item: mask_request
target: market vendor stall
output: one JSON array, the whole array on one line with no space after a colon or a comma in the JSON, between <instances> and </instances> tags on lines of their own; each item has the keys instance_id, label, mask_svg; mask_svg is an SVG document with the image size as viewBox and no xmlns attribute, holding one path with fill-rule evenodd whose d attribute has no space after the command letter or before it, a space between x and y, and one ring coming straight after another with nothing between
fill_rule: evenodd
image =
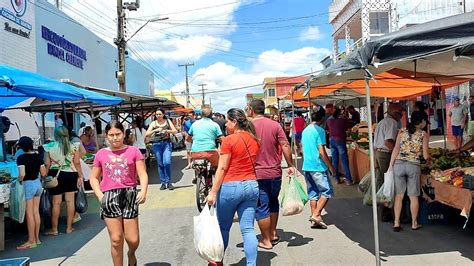
<instances>
[{"instance_id":1,"label":"market vendor stall","mask_svg":"<svg viewBox=\"0 0 474 266\"><path fill-rule=\"evenodd\" d=\"M459 78L461 83L474 78L472 67L472 57L474 53L474 11L425 23L369 40L360 48L326 69L306 81L304 97L312 91L321 88L328 90L328 86L349 87L354 81L361 84L351 89L365 89L366 100L370 101L372 87L374 88L385 80L391 81L392 85L386 84L382 88L387 94L391 90L399 90L398 83L409 90L415 90L417 86L412 85L419 80L420 74L427 86L418 87L430 89L434 86L443 87L443 79L448 83L449 78ZM375 246L376 265L381 265L379 244L377 210L373 203L374 240ZM372 198L376 198L375 163L374 153L369 153ZM370 114L368 118L369 134L369 149L374 150L372 131L372 120ZM403 70L395 75L399 77L384 78L379 75L385 73L394 74L392 70ZM368 113L371 113L371 106L367 105Z\"/></svg>"}]
</instances>

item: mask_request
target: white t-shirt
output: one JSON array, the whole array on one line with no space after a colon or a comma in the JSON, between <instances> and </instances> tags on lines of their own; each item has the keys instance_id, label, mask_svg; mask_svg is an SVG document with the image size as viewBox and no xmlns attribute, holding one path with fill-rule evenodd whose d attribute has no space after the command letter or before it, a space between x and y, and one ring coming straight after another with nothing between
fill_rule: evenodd
<instances>
[{"instance_id":1,"label":"white t-shirt","mask_svg":"<svg viewBox=\"0 0 474 266\"><path fill-rule=\"evenodd\" d=\"M135 136L135 141L133 145L133 146L138 148L141 149L146 149L145 138L145 133L146 133L145 129L141 128L142 129L137 128L133 128L135 129L132 129L132 132Z\"/></svg>"},{"instance_id":2,"label":"white t-shirt","mask_svg":"<svg viewBox=\"0 0 474 266\"><path fill-rule=\"evenodd\" d=\"M451 118L451 125L454 126L460 126L463 124L464 120L464 115L467 114L467 110L461 105L457 107L453 106L449 111L449 115Z\"/></svg>"}]
</instances>

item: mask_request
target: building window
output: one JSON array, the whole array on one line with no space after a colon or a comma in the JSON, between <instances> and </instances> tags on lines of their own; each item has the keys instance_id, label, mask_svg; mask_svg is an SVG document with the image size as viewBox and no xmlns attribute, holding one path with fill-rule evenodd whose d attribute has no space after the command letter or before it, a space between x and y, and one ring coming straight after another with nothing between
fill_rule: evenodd
<instances>
[{"instance_id":1,"label":"building window","mask_svg":"<svg viewBox=\"0 0 474 266\"><path fill-rule=\"evenodd\" d=\"M378 12L372 12L369 14L370 22L370 34L384 34L389 32L389 12L387 11L380 11Z\"/></svg>"},{"instance_id":2,"label":"building window","mask_svg":"<svg viewBox=\"0 0 474 266\"><path fill-rule=\"evenodd\" d=\"M275 89L269 89L268 92L269 97L275 97Z\"/></svg>"}]
</instances>

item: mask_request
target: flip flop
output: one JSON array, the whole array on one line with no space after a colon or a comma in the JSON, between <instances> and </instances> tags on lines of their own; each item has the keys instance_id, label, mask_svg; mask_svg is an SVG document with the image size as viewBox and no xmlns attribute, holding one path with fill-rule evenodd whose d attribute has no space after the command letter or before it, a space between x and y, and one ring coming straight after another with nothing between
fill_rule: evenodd
<instances>
[{"instance_id":1,"label":"flip flop","mask_svg":"<svg viewBox=\"0 0 474 266\"><path fill-rule=\"evenodd\" d=\"M422 228L422 226L418 224L417 226L413 228L414 227L410 228L415 231L416 230L418 230Z\"/></svg>"},{"instance_id":2,"label":"flip flop","mask_svg":"<svg viewBox=\"0 0 474 266\"><path fill-rule=\"evenodd\" d=\"M59 232L55 232L50 231L46 232L43 234L46 236L58 236L59 234Z\"/></svg>"},{"instance_id":3,"label":"flip flop","mask_svg":"<svg viewBox=\"0 0 474 266\"><path fill-rule=\"evenodd\" d=\"M400 226L394 226L393 229L394 232L400 232L402 229L402 227Z\"/></svg>"},{"instance_id":4,"label":"flip flop","mask_svg":"<svg viewBox=\"0 0 474 266\"><path fill-rule=\"evenodd\" d=\"M258 247L262 249L269 250L273 249L272 248L268 248L261 245L263 243L259 242L258 243Z\"/></svg>"},{"instance_id":5,"label":"flip flop","mask_svg":"<svg viewBox=\"0 0 474 266\"><path fill-rule=\"evenodd\" d=\"M281 238L279 236L275 239L271 240L272 247L273 246L274 246L278 244L279 242L280 244Z\"/></svg>"},{"instance_id":6,"label":"flip flop","mask_svg":"<svg viewBox=\"0 0 474 266\"><path fill-rule=\"evenodd\" d=\"M32 244L30 245L22 245L15 248L18 250L26 250L34 248L38 247L37 246L37 244Z\"/></svg>"},{"instance_id":7,"label":"flip flop","mask_svg":"<svg viewBox=\"0 0 474 266\"><path fill-rule=\"evenodd\" d=\"M326 225L323 220L319 220L311 216L310 219L311 222L313 222L319 226L319 227L320 228L323 229L327 229L328 225L327 227L327 223ZM310 227L312 228L319 228L316 227Z\"/></svg>"}]
</instances>

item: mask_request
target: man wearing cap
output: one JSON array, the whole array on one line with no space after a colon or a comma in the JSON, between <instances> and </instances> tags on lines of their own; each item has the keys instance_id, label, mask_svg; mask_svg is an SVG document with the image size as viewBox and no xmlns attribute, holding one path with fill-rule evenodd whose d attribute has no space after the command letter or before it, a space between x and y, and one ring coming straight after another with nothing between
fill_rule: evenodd
<instances>
[{"instance_id":1,"label":"man wearing cap","mask_svg":"<svg viewBox=\"0 0 474 266\"><path fill-rule=\"evenodd\" d=\"M374 140L376 175L377 187L379 187L383 182L384 173L386 173L389 167L391 156L391 154L396 142L398 131L398 123L402 117L403 108L397 104L392 104L388 107L387 116L378 123L374 136ZM392 213L389 208L382 206L381 215L382 221L392 221Z\"/></svg>"},{"instance_id":2,"label":"man wearing cap","mask_svg":"<svg viewBox=\"0 0 474 266\"><path fill-rule=\"evenodd\" d=\"M448 114L451 119L452 133L455 139L455 148L456 150L461 148L462 144L462 140L463 132L467 118L467 113L466 109L462 106L460 105L460 101L459 97L455 97L453 107L450 109Z\"/></svg>"}]
</instances>

